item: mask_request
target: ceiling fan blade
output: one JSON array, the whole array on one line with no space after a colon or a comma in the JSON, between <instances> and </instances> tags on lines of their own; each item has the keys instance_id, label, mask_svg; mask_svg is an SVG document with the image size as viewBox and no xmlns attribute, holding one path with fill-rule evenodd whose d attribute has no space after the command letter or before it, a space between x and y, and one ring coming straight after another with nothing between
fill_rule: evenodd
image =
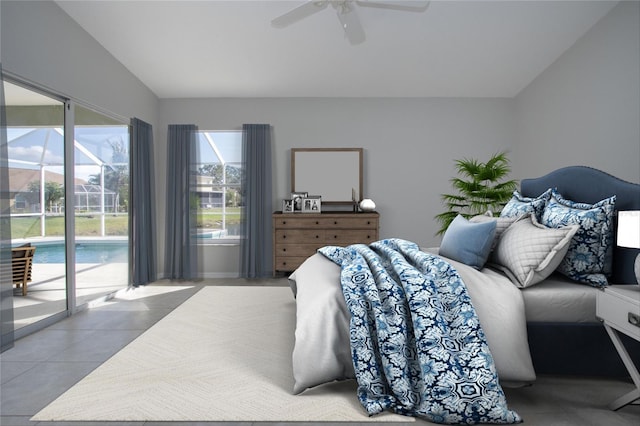
<instances>
[{"instance_id":1,"label":"ceiling fan blade","mask_svg":"<svg viewBox=\"0 0 640 426\"><path fill-rule=\"evenodd\" d=\"M430 0L356 0L356 3L361 6L381 8L397 10L411 11L418 12L422 12L426 10L430 4Z\"/></svg>"},{"instance_id":2,"label":"ceiling fan blade","mask_svg":"<svg viewBox=\"0 0 640 426\"><path fill-rule=\"evenodd\" d=\"M352 45L356 45L365 41L366 35L356 12L352 5L346 3L334 4L336 8L338 17L347 38Z\"/></svg>"},{"instance_id":3,"label":"ceiling fan blade","mask_svg":"<svg viewBox=\"0 0 640 426\"><path fill-rule=\"evenodd\" d=\"M272 26L278 28L283 28L324 9L328 6L329 2L328 0L310 0L303 4L276 18L271 21Z\"/></svg>"}]
</instances>

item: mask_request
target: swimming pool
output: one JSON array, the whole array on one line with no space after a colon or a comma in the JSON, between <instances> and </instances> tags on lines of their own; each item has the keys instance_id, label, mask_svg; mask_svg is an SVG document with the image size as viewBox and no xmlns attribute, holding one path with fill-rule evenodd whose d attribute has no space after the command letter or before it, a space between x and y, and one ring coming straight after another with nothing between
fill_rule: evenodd
<instances>
[{"instance_id":1,"label":"swimming pool","mask_svg":"<svg viewBox=\"0 0 640 426\"><path fill-rule=\"evenodd\" d=\"M76 263L124 263L128 262L128 241L112 241L106 242L94 241L76 242ZM34 255L34 263L43 263L48 264L65 262L65 253L64 242L33 243L37 248Z\"/></svg>"},{"instance_id":2,"label":"swimming pool","mask_svg":"<svg viewBox=\"0 0 640 426\"><path fill-rule=\"evenodd\" d=\"M225 230L212 230L214 231L210 231L202 232L198 233L196 237L198 239L219 239L227 237L227 231Z\"/></svg>"}]
</instances>

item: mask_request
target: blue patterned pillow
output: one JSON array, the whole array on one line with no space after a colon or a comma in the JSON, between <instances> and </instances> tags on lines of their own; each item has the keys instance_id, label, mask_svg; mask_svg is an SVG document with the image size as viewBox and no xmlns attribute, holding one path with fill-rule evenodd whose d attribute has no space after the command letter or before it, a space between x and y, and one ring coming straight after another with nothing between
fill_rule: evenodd
<instances>
[{"instance_id":1,"label":"blue patterned pillow","mask_svg":"<svg viewBox=\"0 0 640 426\"><path fill-rule=\"evenodd\" d=\"M470 222L461 215L457 215L445 232L439 250L439 254L450 259L463 263L477 269L482 269L490 254L492 247L496 230L496 221L492 221L481 223L474 223Z\"/></svg>"},{"instance_id":2,"label":"blue patterned pillow","mask_svg":"<svg viewBox=\"0 0 640 426\"><path fill-rule=\"evenodd\" d=\"M550 188L536 198L524 197L516 190L513 193L512 197L502 210L499 217L521 217L528 213L532 213L535 214L537 220L540 221L546 204L551 197L552 189Z\"/></svg>"},{"instance_id":3,"label":"blue patterned pillow","mask_svg":"<svg viewBox=\"0 0 640 426\"><path fill-rule=\"evenodd\" d=\"M581 226L572 239L567 254L559 266L557 271L575 281L588 284L597 287L603 287L608 284L606 276L611 272L613 241L613 214L616 199L616 195L593 204L579 203L564 199L561 194L554 190L551 197L544 210L542 222L545 226L557 228L568 225L577 224Z\"/></svg>"}]
</instances>

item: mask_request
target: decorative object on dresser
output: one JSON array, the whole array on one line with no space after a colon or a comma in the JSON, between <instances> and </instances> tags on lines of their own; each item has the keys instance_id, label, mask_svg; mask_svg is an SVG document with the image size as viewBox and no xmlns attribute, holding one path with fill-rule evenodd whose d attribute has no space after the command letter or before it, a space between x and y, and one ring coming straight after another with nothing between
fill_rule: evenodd
<instances>
[{"instance_id":1,"label":"decorative object on dresser","mask_svg":"<svg viewBox=\"0 0 640 426\"><path fill-rule=\"evenodd\" d=\"M374 211L376 207L375 203L373 200L369 199L364 199L360 202L359 206L361 210L366 212L369 211Z\"/></svg>"},{"instance_id":2,"label":"decorative object on dresser","mask_svg":"<svg viewBox=\"0 0 640 426\"><path fill-rule=\"evenodd\" d=\"M282 202L282 212L285 213L293 213L294 211L294 201L291 199L284 199Z\"/></svg>"},{"instance_id":3,"label":"decorative object on dresser","mask_svg":"<svg viewBox=\"0 0 640 426\"><path fill-rule=\"evenodd\" d=\"M313 195L315 196L310 196L303 198L302 203L302 212L307 213L321 213L321 196Z\"/></svg>"},{"instance_id":4,"label":"decorative object on dresser","mask_svg":"<svg viewBox=\"0 0 640 426\"><path fill-rule=\"evenodd\" d=\"M310 213L302 215L294 215L276 212L272 215L273 227L273 272L290 272L296 269L306 259L315 253L318 248L329 245L345 246L358 243L367 244L378 240L379 220L379 213L375 212L357 213L341 212Z\"/></svg>"},{"instance_id":5,"label":"decorative object on dresser","mask_svg":"<svg viewBox=\"0 0 640 426\"><path fill-rule=\"evenodd\" d=\"M640 211L619 211L618 216L617 246L627 248L640 249ZM634 267L634 271L637 283L640 285L640 253L638 253L635 259Z\"/></svg>"},{"instance_id":6,"label":"decorative object on dresser","mask_svg":"<svg viewBox=\"0 0 640 426\"><path fill-rule=\"evenodd\" d=\"M612 402L609 406L613 411L640 399L640 374L633 360L617 333L622 333L640 342L640 288L636 286L622 285L612 285L598 293L596 301L596 316L601 319L606 330L613 344L629 373L636 388L632 391Z\"/></svg>"},{"instance_id":7,"label":"decorative object on dresser","mask_svg":"<svg viewBox=\"0 0 640 426\"><path fill-rule=\"evenodd\" d=\"M293 202L293 211L296 212L301 212L303 204L302 200L308 196L308 192L296 191L292 191L291 194L291 199Z\"/></svg>"}]
</instances>

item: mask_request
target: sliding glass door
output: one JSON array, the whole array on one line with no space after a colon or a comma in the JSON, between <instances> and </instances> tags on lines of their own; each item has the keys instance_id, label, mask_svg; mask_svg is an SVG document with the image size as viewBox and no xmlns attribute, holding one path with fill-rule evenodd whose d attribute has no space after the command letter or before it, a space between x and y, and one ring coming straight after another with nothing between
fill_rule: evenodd
<instances>
[{"instance_id":1,"label":"sliding glass door","mask_svg":"<svg viewBox=\"0 0 640 426\"><path fill-rule=\"evenodd\" d=\"M14 314L14 329L19 329L66 311L68 307L66 277L64 266L64 249L66 242L64 216L65 172L64 137L65 101L20 86L4 82L6 108L11 234L12 247L36 246L29 279L26 283L13 283L16 287L13 298ZM54 246L61 248L55 252L49 248ZM12 256L16 255L12 249Z\"/></svg>"},{"instance_id":2,"label":"sliding glass door","mask_svg":"<svg viewBox=\"0 0 640 426\"><path fill-rule=\"evenodd\" d=\"M127 124L104 114L25 85L4 81L7 124L7 135L11 232L11 247L28 245L36 247L29 281L25 292L17 282L13 293L14 325L16 338L86 306L93 301L99 301L116 291L126 287L130 281L128 274L129 128Z\"/></svg>"},{"instance_id":3,"label":"sliding glass door","mask_svg":"<svg viewBox=\"0 0 640 426\"><path fill-rule=\"evenodd\" d=\"M75 125L74 131L75 219L75 303L79 305L97 300L127 286L129 282L128 252L129 150L129 126L93 110L76 105L74 117Z\"/></svg>"}]
</instances>

